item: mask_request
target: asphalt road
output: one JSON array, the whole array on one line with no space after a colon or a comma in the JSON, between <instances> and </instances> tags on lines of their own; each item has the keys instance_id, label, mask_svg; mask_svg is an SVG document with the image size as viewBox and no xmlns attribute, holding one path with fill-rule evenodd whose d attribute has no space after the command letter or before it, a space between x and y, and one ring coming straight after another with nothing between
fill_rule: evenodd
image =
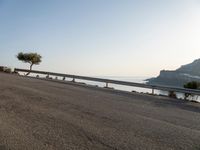
<instances>
[{"instance_id":1,"label":"asphalt road","mask_svg":"<svg viewBox=\"0 0 200 150\"><path fill-rule=\"evenodd\" d=\"M134 93L131 94L123 92L102 89L84 86L85 85L66 84L22 77L0 73L0 150L91 150L200 150L200 104L177 100L164 97L145 95Z\"/></svg>"}]
</instances>

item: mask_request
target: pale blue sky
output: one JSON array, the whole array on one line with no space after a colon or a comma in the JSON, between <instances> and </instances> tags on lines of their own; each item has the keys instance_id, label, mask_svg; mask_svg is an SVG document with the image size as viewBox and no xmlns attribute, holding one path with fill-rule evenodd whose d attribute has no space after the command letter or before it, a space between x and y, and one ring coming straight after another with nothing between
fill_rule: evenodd
<instances>
[{"instance_id":1,"label":"pale blue sky","mask_svg":"<svg viewBox=\"0 0 200 150\"><path fill-rule=\"evenodd\" d=\"M34 69L44 70L74 74L94 76L104 76L108 75L115 76L153 76L157 75L161 69L175 69L181 65L192 61L200 57L200 0L102 0L0 0L0 65L6 65L12 67L26 68L29 64L24 64L18 61L14 56L19 52L39 52L43 57L43 61L40 66L34 66Z\"/></svg>"}]
</instances>

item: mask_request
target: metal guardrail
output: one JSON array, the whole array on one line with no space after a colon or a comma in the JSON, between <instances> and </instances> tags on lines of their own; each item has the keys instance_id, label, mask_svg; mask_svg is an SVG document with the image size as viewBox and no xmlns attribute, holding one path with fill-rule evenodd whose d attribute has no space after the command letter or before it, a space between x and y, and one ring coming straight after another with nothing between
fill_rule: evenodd
<instances>
[{"instance_id":1,"label":"metal guardrail","mask_svg":"<svg viewBox=\"0 0 200 150\"><path fill-rule=\"evenodd\" d=\"M65 80L65 78L72 78L75 83L75 79L87 80L88 81L102 82L106 84L106 86L107 88L109 83L114 84L127 86L131 86L135 87L151 89L152 90L152 94L154 94L154 90L171 91L180 93L184 93L196 95L200 95L200 90L196 90L183 88L180 88L165 86L151 85L139 83L130 82L124 81L120 81L116 80L106 79L91 77L82 76L66 74L50 72L41 71L31 70L21 69L15 68L14 71L17 72L28 72L32 73L39 74L47 75L48 78L50 75L55 76L63 77L63 80Z\"/></svg>"}]
</instances>

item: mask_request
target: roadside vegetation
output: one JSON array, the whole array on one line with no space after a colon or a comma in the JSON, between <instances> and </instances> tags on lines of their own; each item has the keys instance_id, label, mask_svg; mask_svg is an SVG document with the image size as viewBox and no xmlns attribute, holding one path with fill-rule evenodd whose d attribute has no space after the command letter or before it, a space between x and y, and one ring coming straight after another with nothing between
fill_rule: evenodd
<instances>
[{"instance_id":1,"label":"roadside vegetation","mask_svg":"<svg viewBox=\"0 0 200 150\"><path fill-rule=\"evenodd\" d=\"M175 92L173 91L169 91L168 94L169 97L173 98L177 98L177 96Z\"/></svg>"},{"instance_id":2,"label":"roadside vegetation","mask_svg":"<svg viewBox=\"0 0 200 150\"><path fill-rule=\"evenodd\" d=\"M39 65L40 64L42 60L42 56L36 53L24 53L20 52L20 54L19 52L17 56L18 60L19 60L25 63L29 63L30 65L30 72L32 69L33 65ZM30 74L30 73L29 71L26 75L26 76Z\"/></svg>"},{"instance_id":3,"label":"roadside vegetation","mask_svg":"<svg viewBox=\"0 0 200 150\"><path fill-rule=\"evenodd\" d=\"M189 82L184 85L184 88L193 89L197 89L195 90L200 89L200 83L195 81L191 81L193 82ZM185 94L185 99L189 100L193 100L198 99L198 96L192 95L194 94L186 93Z\"/></svg>"},{"instance_id":4,"label":"roadside vegetation","mask_svg":"<svg viewBox=\"0 0 200 150\"><path fill-rule=\"evenodd\" d=\"M2 66L0 66L0 72L11 73L12 73L12 69L8 67Z\"/></svg>"},{"instance_id":5,"label":"roadside vegetation","mask_svg":"<svg viewBox=\"0 0 200 150\"><path fill-rule=\"evenodd\" d=\"M184 85L184 88L195 89L200 89L200 83L195 81L191 81L193 82L189 82Z\"/></svg>"}]
</instances>

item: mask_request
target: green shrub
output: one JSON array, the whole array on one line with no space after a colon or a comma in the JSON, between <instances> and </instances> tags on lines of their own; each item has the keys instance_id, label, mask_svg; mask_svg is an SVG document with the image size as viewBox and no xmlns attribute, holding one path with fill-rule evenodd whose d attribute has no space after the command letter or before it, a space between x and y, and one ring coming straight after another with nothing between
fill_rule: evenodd
<instances>
[{"instance_id":1,"label":"green shrub","mask_svg":"<svg viewBox=\"0 0 200 150\"><path fill-rule=\"evenodd\" d=\"M184 85L184 88L193 89L200 89L200 83L195 81L191 81L193 82L189 82ZM185 93L185 95L184 99L189 100L194 100L195 96L196 95L194 95L190 93ZM196 100L198 99L198 96L196 96Z\"/></svg>"},{"instance_id":2,"label":"green shrub","mask_svg":"<svg viewBox=\"0 0 200 150\"><path fill-rule=\"evenodd\" d=\"M200 87L200 83L195 81L191 81L193 82L189 82L184 85L184 88L194 89L198 89Z\"/></svg>"}]
</instances>

